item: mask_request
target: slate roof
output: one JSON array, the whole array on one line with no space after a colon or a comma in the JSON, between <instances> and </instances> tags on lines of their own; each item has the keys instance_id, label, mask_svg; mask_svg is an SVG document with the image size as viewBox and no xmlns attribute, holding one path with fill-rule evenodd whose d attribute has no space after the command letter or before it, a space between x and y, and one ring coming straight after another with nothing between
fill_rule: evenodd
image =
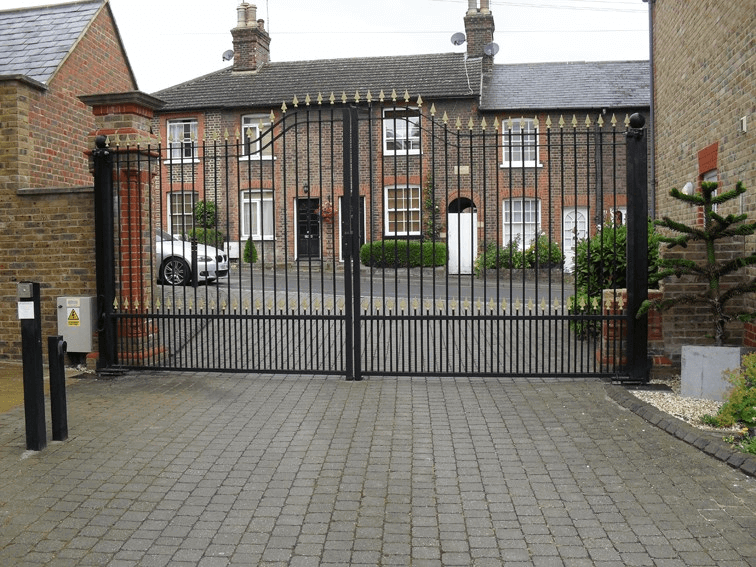
<instances>
[{"instance_id":1,"label":"slate roof","mask_svg":"<svg viewBox=\"0 0 756 567\"><path fill-rule=\"evenodd\" d=\"M484 76L481 111L507 110L587 109L595 108L642 107L650 105L650 69L648 61L609 61L605 62L571 62L495 65L492 73Z\"/></svg>"},{"instance_id":2,"label":"slate roof","mask_svg":"<svg viewBox=\"0 0 756 567\"><path fill-rule=\"evenodd\" d=\"M466 58L460 53L320 60L292 62L268 62L255 73L233 73L231 67L152 94L166 103L161 112L205 109L209 108L222 109L264 107L280 107L284 101L289 107L295 95L303 105L307 93L314 102L320 92L326 101L332 92L340 102L343 92L352 101L357 90L363 99L369 91L376 100L382 89L388 99L394 89L401 100L407 90L414 102L419 94L424 98L476 98L480 95L481 75L481 58Z\"/></svg>"},{"instance_id":3,"label":"slate roof","mask_svg":"<svg viewBox=\"0 0 756 567\"><path fill-rule=\"evenodd\" d=\"M47 84L88 26L103 5L103 0L90 0L74 3L4 11L0 11L0 79L4 76L24 76L42 83Z\"/></svg>"}]
</instances>

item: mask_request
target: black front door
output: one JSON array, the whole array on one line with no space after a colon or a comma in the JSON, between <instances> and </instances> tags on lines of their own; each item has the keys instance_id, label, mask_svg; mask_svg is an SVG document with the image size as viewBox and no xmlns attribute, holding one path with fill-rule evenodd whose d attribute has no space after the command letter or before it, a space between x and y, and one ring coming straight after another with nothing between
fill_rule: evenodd
<instances>
[{"instance_id":1,"label":"black front door","mask_svg":"<svg viewBox=\"0 0 756 567\"><path fill-rule=\"evenodd\" d=\"M319 259L321 245L320 240L320 218L318 214L320 203L320 199L314 198L299 198L297 201L297 245L298 259Z\"/></svg>"}]
</instances>

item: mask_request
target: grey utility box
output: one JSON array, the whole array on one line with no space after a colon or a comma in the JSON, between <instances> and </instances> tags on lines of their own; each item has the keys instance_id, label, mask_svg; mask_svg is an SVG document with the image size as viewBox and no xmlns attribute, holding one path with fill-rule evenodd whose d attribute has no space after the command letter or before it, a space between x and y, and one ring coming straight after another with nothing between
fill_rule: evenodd
<instances>
[{"instance_id":1,"label":"grey utility box","mask_svg":"<svg viewBox=\"0 0 756 567\"><path fill-rule=\"evenodd\" d=\"M72 297L57 297L57 308L58 334L63 336L63 340L67 342L67 351L75 353L89 353L93 351L93 336L97 329L97 310L96 297Z\"/></svg>"}]
</instances>

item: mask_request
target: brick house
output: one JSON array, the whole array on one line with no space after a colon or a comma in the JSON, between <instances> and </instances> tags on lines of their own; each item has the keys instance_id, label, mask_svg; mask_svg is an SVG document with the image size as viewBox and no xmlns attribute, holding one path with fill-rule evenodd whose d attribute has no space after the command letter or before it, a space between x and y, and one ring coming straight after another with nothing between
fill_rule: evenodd
<instances>
[{"instance_id":1,"label":"brick house","mask_svg":"<svg viewBox=\"0 0 756 567\"><path fill-rule=\"evenodd\" d=\"M79 100L78 96L99 93L134 91L137 85L107 0L89 0L52 6L0 11L0 235L0 319L8 324L0 325L0 358L17 358L21 350L16 308L17 282L40 281L42 291L43 336L57 334L56 297L72 295L95 296L94 215L92 179L85 153L90 133L96 129L92 109Z\"/></svg>"},{"instance_id":2,"label":"brick house","mask_svg":"<svg viewBox=\"0 0 756 567\"><path fill-rule=\"evenodd\" d=\"M708 0L692 3L681 0L656 0L652 2L654 90L656 205L657 217L667 216L684 223L695 222L699 212L669 197L669 190L674 187L681 189L689 182L692 189L699 188L702 181L717 181L724 190L733 189L737 181L742 181L748 190L737 203L725 203L719 214L748 212L750 222L756 217L756 144L754 140L754 115L756 107L756 11L752 0ZM673 360L679 360L681 344L706 343L710 328L706 308L687 305L664 313L665 350ZM733 341L756 347L756 334L752 325L746 325L745 335L741 324L733 323L728 327ZM730 253L739 254L753 250L756 239L739 237L729 244ZM673 294L696 283L673 279L663 284L664 294ZM701 251L690 247L685 253L700 260ZM751 309L756 308L756 299L748 298ZM678 249L671 252L662 247L662 254L681 253ZM752 277L756 272L750 267Z\"/></svg>"},{"instance_id":3,"label":"brick house","mask_svg":"<svg viewBox=\"0 0 756 567\"><path fill-rule=\"evenodd\" d=\"M368 117L359 128L371 145L360 150L360 194L367 240L421 237L429 218L427 189L439 190L433 200L441 212L476 209L491 219L477 241L507 242L517 237L526 246L538 233L548 233L569 255L576 239L584 237L609 215L620 215L625 205L624 176L605 179L601 161L619 158L610 155L616 145L595 152L591 136L581 131L580 138L591 151L552 155L547 149L559 136L598 127L615 131L621 140L626 115L649 107L649 70L647 61L494 65L492 49L494 21L488 0L471 0L465 17L466 53L456 53L275 63L271 57L271 38L253 6L243 2L238 9L238 25L233 29L234 65L153 94L167 104L156 113L155 128L167 149L154 210L154 221L176 235L192 224L192 204L201 199L217 201L229 243L230 256L237 257L249 237L268 254L291 259L339 257L339 225L323 231L323 219L340 214L343 191L339 176L341 154L297 148L306 168L284 164L283 152L298 142L270 125L301 115L321 137L334 133L333 121L312 117L337 111L347 103L359 106ZM458 123L457 132L483 132L483 143L494 158L481 158L477 147L459 152L459 163L432 177L429 171L435 159L433 123ZM561 169L573 190L567 198L555 200L545 194L549 176ZM239 144L238 156L228 161L222 175L209 157L224 143ZM317 244L301 239L288 250L275 250L285 241L276 230L305 231ZM577 160L592 173L578 180L571 172ZM300 141L310 134L300 129Z\"/></svg>"}]
</instances>

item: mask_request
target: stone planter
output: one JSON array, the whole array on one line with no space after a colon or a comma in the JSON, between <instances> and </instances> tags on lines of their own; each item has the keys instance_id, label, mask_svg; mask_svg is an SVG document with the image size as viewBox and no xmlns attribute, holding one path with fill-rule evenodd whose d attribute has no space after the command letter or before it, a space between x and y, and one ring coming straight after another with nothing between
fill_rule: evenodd
<instances>
[{"instance_id":1,"label":"stone planter","mask_svg":"<svg viewBox=\"0 0 756 567\"><path fill-rule=\"evenodd\" d=\"M717 401L724 401L732 385L727 379L724 373L729 370L736 370L740 368L742 357L752 350L745 347L731 346L712 346L688 345L681 348L681 396L706 399Z\"/></svg>"}]
</instances>

